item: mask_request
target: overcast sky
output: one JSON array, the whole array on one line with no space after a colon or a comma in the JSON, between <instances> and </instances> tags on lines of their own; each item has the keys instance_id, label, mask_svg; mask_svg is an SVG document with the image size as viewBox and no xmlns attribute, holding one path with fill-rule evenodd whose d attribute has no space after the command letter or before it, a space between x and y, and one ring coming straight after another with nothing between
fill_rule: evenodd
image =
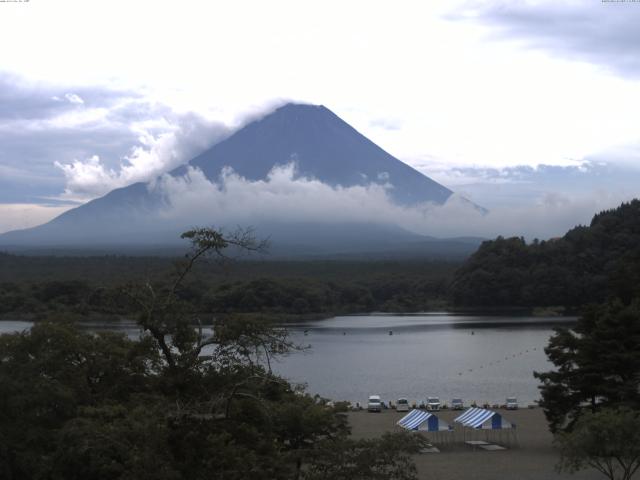
<instances>
[{"instance_id":1,"label":"overcast sky","mask_svg":"<svg viewBox=\"0 0 640 480\"><path fill-rule=\"evenodd\" d=\"M599 196L603 208L639 194L634 184L640 184L640 76L640 2L604 2L600 0L528 2L321 1L111 1L33 0L22 3L0 2L0 231L41 223L74 204L136 181L149 179L191 158L252 118L287 100L324 104L387 151L453 189L490 208L508 202L542 204L560 195L562 202Z\"/></svg>"}]
</instances>

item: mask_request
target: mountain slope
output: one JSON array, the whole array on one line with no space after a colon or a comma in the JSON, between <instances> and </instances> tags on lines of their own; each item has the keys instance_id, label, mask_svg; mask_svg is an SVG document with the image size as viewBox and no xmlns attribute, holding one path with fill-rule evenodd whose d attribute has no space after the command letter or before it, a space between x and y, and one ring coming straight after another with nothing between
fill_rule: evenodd
<instances>
[{"instance_id":1,"label":"mountain slope","mask_svg":"<svg viewBox=\"0 0 640 480\"><path fill-rule=\"evenodd\" d=\"M288 104L259 120L252 122L185 165L169 173L178 179L191 167L201 170L210 182L219 182L223 168L231 167L236 173L250 181L263 180L275 166L295 163L297 177L313 178L333 187L377 184L384 185L391 199L398 204L407 206L425 202L441 204L451 195L451 191L390 155L323 106ZM168 221L165 214L171 207L171 199L150 185L137 183L117 190L60 215L46 224L30 229L11 232L0 236L0 245L41 246L81 246L157 245L176 244L179 233L194 225L183 219ZM335 250L341 245L348 251L356 249L358 243L366 244L368 250L393 249L399 245L414 244L425 238L392 225L372 225L370 221L315 225L313 218L303 224L270 221L257 217L252 223L262 235L269 235L281 246L286 242L307 250L322 246L321 251ZM215 209L203 205L201 224L220 225Z\"/></svg>"},{"instance_id":2,"label":"mountain slope","mask_svg":"<svg viewBox=\"0 0 640 480\"><path fill-rule=\"evenodd\" d=\"M274 166L295 162L299 175L312 177L334 186L365 185L369 183L392 184L391 195L398 203L409 205L422 202L444 203L452 192L386 152L323 106L288 104L260 120L252 123L191 161L190 165L201 169L209 179L217 179L223 167L230 166L242 176L250 180L263 180ZM172 173L181 175L185 171L184 167Z\"/></svg>"}]
</instances>

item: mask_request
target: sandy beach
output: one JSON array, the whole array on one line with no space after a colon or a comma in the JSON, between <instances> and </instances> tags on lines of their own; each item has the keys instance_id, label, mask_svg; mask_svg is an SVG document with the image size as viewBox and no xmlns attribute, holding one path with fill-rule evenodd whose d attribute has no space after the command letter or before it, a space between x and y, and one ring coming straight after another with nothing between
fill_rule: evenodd
<instances>
[{"instance_id":1,"label":"sandy beach","mask_svg":"<svg viewBox=\"0 0 640 480\"><path fill-rule=\"evenodd\" d=\"M448 443L433 443L440 449L440 453L424 453L415 457L420 479L438 480L461 479L493 480L498 479L542 480L549 479L600 479L605 478L596 470L582 471L575 474L560 474L554 470L560 456L552 445L552 435L549 433L542 409L536 408L513 411L498 410L504 417L517 425L518 446L509 446L504 435L502 445L509 447L501 451L488 451L477 449L463 443L461 431L456 426L455 441ZM387 410L380 413L370 413L365 411L351 412L349 416L353 438L370 438L379 436L388 431L401 431L396 422L406 413L398 413L393 410ZM439 418L450 423L460 412L444 410L437 414Z\"/></svg>"}]
</instances>

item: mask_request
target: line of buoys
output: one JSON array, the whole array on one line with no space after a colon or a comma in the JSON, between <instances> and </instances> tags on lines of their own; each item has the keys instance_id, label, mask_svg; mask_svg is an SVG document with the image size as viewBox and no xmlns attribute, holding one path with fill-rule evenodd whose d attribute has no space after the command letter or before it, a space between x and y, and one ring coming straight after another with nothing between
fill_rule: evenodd
<instances>
[{"instance_id":1,"label":"line of buoys","mask_svg":"<svg viewBox=\"0 0 640 480\"><path fill-rule=\"evenodd\" d=\"M507 355L504 359L505 361L521 356L525 353L529 353L531 351L528 349L522 351L509 355L511 356ZM486 366L492 366L495 364L499 364L503 361L501 360L495 360L495 361L488 363ZM532 347L531 352L536 351L537 347ZM480 365L478 368L482 369L485 365ZM462 372L458 372L458 375L460 376L464 373ZM468 369L468 372L473 372L473 369Z\"/></svg>"}]
</instances>

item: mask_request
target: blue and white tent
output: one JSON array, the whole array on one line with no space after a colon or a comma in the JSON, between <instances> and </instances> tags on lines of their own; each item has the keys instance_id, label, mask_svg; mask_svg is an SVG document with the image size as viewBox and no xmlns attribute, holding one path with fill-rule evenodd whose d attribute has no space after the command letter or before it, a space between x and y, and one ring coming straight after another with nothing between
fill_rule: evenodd
<instances>
[{"instance_id":1,"label":"blue and white tent","mask_svg":"<svg viewBox=\"0 0 640 480\"><path fill-rule=\"evenodd\" d=\"M449 431L453 429L445 422L441 420L434 414L424 411L416 409L412 410L405 416L396 423L405 429L418 431L433 432Z\"/></svg>"},{"instance_id":2,"label":"blue and white tent","mask_svg":"<svg viewBox=\"0 0 640 480\"><path fill-rule=\"evenodd\" d=\"M454 421L463 425L463 426L475 429L489 430L510 429L514 429L516 425L507 421L497 412L480 408L470 408L461 415L454 419Z\"/></svg>"},{"instance_id":3,"label":"blue and white tent","mask_svg":"<svg viewBox=\"0 0 640 480\"><path fill-rule=\"evenodd\" d=\"M518 442L516 431L516 425L503 418L502 415L494 411L480 408L470 408L453 420L457 423L463 425L463 440L468 438L465 432L467 428L471 429L471 438L477 437L477 433L472 432L481 432L486 441L492 440L502 442L507 440L510 446L513 441L517 446Z\"/></svg>"}]
</instances>

